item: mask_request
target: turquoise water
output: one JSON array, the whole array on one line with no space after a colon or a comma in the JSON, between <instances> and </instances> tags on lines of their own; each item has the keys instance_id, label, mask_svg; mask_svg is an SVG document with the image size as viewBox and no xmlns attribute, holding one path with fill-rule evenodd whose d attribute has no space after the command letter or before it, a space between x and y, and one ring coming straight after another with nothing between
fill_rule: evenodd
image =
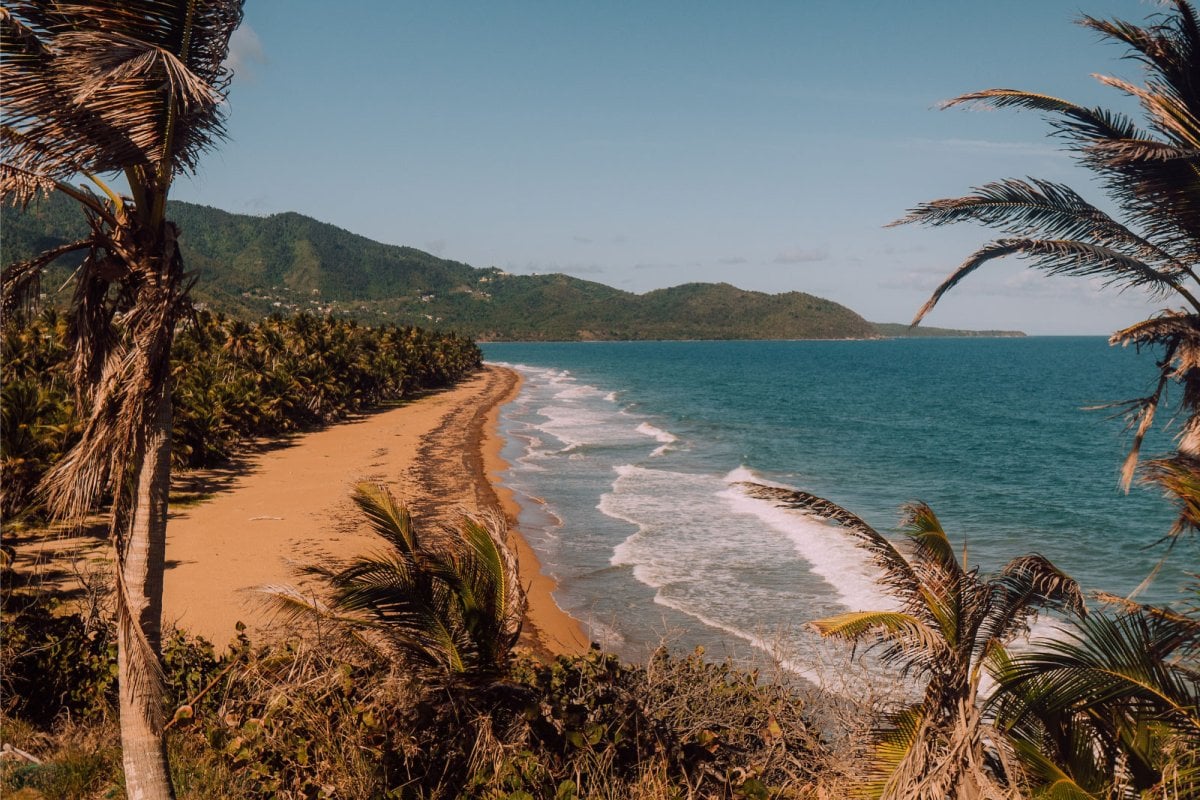
<instances>
[{"instance_id":1,"label":"turquoise water","mask_svg":"<svg viewBox=\"0 0 1200 800\"><path fill-rule=\"evenodd\" d=\"M1110 348L1103 338L1033 337L1025 339L944 339L831 342L659 342L484 345L485 359L517 368L526 380L520 396L500 412L510 470L502 477L523 502L522 528L560 584L558 603L585 622L594 638L634 659L666 637L733 653L765 648L800 671L822 655L803 622L834 612L887 605L862 554L831 527L746 497L731 482L750 479L794 487L830 498L886 532L895 531L902 503L917 499L930 503L972 564L993 570L1015 555L1040 551L1087 588L1126 594L1148 575L1164 551L1153 545L1171 526L1171 510L1154 491L1120 492L1116 480L1127 442L1122 422L1089 407L1146 394L1155 373L1152 355ZM1200 561L1194 537L1176 551L1143 599L1173 602ZM1160 435L1144 452L1168 449L1168 435Z\"/></svg>"}]
</instances>

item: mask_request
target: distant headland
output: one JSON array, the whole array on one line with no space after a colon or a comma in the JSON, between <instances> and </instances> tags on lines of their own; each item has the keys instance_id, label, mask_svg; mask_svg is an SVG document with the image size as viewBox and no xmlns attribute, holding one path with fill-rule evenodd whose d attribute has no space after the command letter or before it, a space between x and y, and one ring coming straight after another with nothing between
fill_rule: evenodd
<instances>
[{"instance_id":1,"label":"distant headland","mask_svg":"<svg viewBox=\"0 0 1200 800\"><path fill-rule=\"evenodd\" d=\"M440 258L414 248L384 244L294 212L255 217L183 202L170 202L168 215L181 226L184 261L200 279L194 291L197 301L236 318L257 319L273 313L312 313L351 317L370 324L389 323L455 330L481 341L570 341L673 339L871 339L916 336L1023 336L1019 331L971 331L870 322L844 305L802 292L771 294L740 289L726 283L693 283L637 294L562 274L516 275L494 267L480 268ZM4 210L5 261L11 263L83 235L85 223L69 200L57 195L21 211ZM74 266L65 260L58 268L64 280ZM62 284L50 273L45 286Z\"/></svg>"}]
</instances>

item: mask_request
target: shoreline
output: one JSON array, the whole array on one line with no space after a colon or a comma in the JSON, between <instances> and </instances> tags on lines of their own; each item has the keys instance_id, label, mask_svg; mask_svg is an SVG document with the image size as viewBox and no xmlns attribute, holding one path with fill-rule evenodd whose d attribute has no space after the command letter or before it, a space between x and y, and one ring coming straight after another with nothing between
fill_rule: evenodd
<instances>
[{"instance_id":1,"label":"shoreline","mask_svg":"<svg viewBox=\"0 0 1200 800\"><path fill-rule=\"evenodd\" d=\"M580 622L562 610L553 597L558 581L544 572L536 552L519 530L519 516L521 507L512 490L502 483L499 476L510 466L501 455L505 442L500 431L500 409L519 395L523 380L519 373L509 368L490 365L486 368L500 370L511 378L505 392L478 414L479 423L466 452L480 455L480 459L474 465L477 478L476 485L481 507L499 507L505 516L510 536L510 544L516 552L521 580L526 587L527 603L522 640L531 639L527 644L536 652L553 656L585 653L590 648L590 640Z\"/></svg>"},{"instance_id":2,"label":"shoreline","mask_svg":"<svg viewBox=\"0 0 1200 800\"><path fill-rule=\"evenodd\" d=\"M520 375L509 369L487 364L479 373L455 386L281 442L268 443L224 469L199 471L176 476L172 490L186 494L191 502L173 505L169 521L163 611L164 629L173 625L221 646L234 635L236 622L244 622L252 633L272 635L273 615L253 590L261 585L297 583L295 566L311 563L329 564L379 549L379 538L368 531L350 497L354 485L365 480L384 484L426 525L455 521L458 512L473 514L498 507L509 523L510 542L519 557L521 581L529 590L522 644L542 657L586 651L590 643L580 623L561 609L551 596L557 582L543 572L534 551L516 528L520 507L496 476L508 466L500 458L499 409L519 392Z\"/></svg>"}]
</instances>

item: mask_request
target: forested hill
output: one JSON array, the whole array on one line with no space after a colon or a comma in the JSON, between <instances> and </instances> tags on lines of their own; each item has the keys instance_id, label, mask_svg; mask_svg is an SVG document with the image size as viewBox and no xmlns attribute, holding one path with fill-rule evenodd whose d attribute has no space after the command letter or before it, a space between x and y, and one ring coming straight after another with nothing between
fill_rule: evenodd
<instances>
[{"instance_id":1,"label":"forested hill","mask_svg":"<svg viewBox=\"0 0 1200 800\"><path fill-rule=\"evenodd\" d=\"M182 228L181 244L187 268L198 275L196 299L238 317L259 318L274 311L289 313L303 310L358 318L365 322L390 322L451 329L481 339L566 340L588 339L871 338L882 335L874 325L842 305L804 293L769 294L742 290L727 284L688 284L638 295L564 275L512 275L495 268L476 268L410 248L383 244L293 212L262 217L237 214L187 203L171 202L168 215ZM86 233L82 216L72 202L58 195L20 212L5 208L3 222L3 260L6 265ZM51 274L43 286L52 290L59 285Z\"/></svg>"}]
</instances>

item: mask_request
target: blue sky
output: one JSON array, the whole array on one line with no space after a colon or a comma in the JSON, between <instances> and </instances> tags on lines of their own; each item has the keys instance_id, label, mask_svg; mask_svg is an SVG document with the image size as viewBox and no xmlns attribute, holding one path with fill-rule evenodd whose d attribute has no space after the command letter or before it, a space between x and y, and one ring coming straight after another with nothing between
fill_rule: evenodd
<instances>
[{"instance_id":1,"label":"blue sky","mask_svg":"<svg viewBox=\"0 0 1200 800\"><path fill-rule=\"evenodd\" d=\"M907 321L944 275L989 236L982 228L883 228L919 201L961 194L989 180L1030 175L1069 183L1097 203L1103 197L1089 176L1072 165L1036 114L936 110L938 102L967 91L1002 86L1042 91L1084 103L1134 109L1091 77L1094 72L1138 76L1119 48L1071 22L1081 14L1142 20L1157 7L1137 0L1035 0L731 2L346 2L334 6L303 0L250 0L230 58L237 71L230 95L229 140L204 157L197 176L178 180L172 196L237 212L263 214L294 210L383 242L408 245L480 267L497 266L516 273L561 272L638 292L694 281L724 281L759 291L805 291L839 301L875 321ZM1153 306L1136 294L1099 293L1085 281L1045 277L998 261L947 296L928 322L953 327L1018 328L1034 333L1105 333L1138 320Z\"/></svg>"}]
</instances>

